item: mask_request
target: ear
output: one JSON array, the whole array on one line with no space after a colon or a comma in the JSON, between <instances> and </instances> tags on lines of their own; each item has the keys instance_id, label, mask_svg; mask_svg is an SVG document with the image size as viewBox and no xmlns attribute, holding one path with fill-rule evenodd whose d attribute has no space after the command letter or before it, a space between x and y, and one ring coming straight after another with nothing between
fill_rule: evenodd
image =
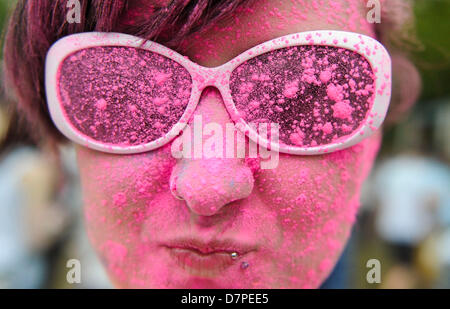
<instances>
[{"instance_id":1,"label":"ear","mask_svg":"<svg viewBox=\"0 0 450 309\"><path fill-rule=\"evenodd\" d=\"M411 61L403 54L391 54L392 64L392 70L393 78L391 103L385 124L390 125L394 124L407 116L411 108L418 99L421 92L421 78L419 72Z\"/></svg>"}]
</instances>

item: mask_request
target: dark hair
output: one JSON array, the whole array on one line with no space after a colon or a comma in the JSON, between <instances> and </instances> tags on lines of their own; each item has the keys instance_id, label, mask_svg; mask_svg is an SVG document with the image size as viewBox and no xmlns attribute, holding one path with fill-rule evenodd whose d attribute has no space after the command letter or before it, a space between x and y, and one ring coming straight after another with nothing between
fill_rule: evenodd
<instances>
[{"instance_id":1,"label":"dark hair","mask_svg":"<svg viewBox=\"0 0 450 309\"><path fill-rule=\"evenodd\" d=\"M7 93L16 101L17 107L25 116L35 138L49 137L56 141L62 141L62 136L52 123L47 108L44 81L44 64L47 51L54 42L63 37L75 33L96 31L105 32L123 32L161 43L173 49L179 48L184 37L208 28L218 21L230 16L234 11L246 8L256 0L172 0L167 6L161 7L151 5L145 0L116 0L112 1L96 0L81 0L81 23L68 23L66 18L68 10L66 0L18 0L9 22L4 49L5 85Z\"/></svg>"}]
</instances>

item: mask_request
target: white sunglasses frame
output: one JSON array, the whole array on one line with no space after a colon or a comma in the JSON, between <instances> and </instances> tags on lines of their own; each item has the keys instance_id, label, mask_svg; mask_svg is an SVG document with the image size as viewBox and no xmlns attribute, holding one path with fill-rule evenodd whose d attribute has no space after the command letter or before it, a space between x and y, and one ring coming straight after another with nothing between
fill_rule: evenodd
<instances>
[{"instance_id":1,"label":"white sunglasses frame","mask_svg":"<svg viewBox=\"0 0 450 309\"><path fill-rule=\"evenodd\" d=\"M357 33L332 30L321 30L295 33L282 36L257 45L240 54L224 64L213 68L205 67L193 62L186 57L160 44L127 34L108 32L90 32L73 34L62 38L54 43L49 50L46 57L45 72L45 83L48 107L52 119L57 128L70 140L86 147L103 152L119 154L130 154L146 152L163 146L178 136L192 117L204 88L210 86L216 87L220 92L226 108L237 128L254 142L278 152L300 155L315 155L337 151L354 145L373 134L381 125L384 120L389 106L391 93L391 59L388 52L381 43L370 37ZM314 45L329 46L347 49L356 52L365 58L370 64L375 75L375 82L374 101L372 107L364 121L355 132L332 143L313 147L300 147L275 144L257 134L252 127L241 118L233 102L229 83L233 70L246 61L252 58L271 51L287 47L301 45ZM60 66L68 56L79 50L101 46L119 46L139 48L160 54L176 62L185 68L191 76L192 82L192 90L188 105L181 118L167 134L149 143L142 145L118 146L96 141L84 135L71 125L66 119L59 94L58 84L58 74Z\"/></svg>"}]
</instances>

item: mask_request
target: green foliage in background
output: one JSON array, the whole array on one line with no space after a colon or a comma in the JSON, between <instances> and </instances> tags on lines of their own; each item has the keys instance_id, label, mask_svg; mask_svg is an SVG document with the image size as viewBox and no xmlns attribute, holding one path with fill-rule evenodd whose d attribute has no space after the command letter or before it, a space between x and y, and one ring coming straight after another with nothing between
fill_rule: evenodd
<instances>
[{"instance_id":1,"label":"green foliage in background","mask_svg":"<svg viewBox=\"0 0 450 309\"><path fill-rule=\"evenodd\" d=\"M0 0L0 31L1 35L0 48L0 59L2 58L3 54L3 38L5 34L4 33L4 25L6 24L8 16L9 13L11 8L12 8L16 1L14 0Z\"/></svg>"},{"instance_id":2,"label":"green foliage in background","mask_svg":"<svg viewBox=\"0 0 450 309\"><path fill-rule=\"evenodd\" d=\"M422 101L449 96L450 94L450 0L415 0L415 9L417 36L424 46L424 50L413 55L414 60L421 73L423 80L423 86Z\"/></svg>"},{"instance_id":3,"label":"green foliage in background","mask_svg":"<svg viewBox=\"0 0 450 309\"><path fill-rule=\"evenodd\" d=\"M8 10L12 3L15 3L15 1L7 1L4 0L0 1L0 25L4 25L5 21L6 21L7 15Z\"/></svg>"}]
</instances>

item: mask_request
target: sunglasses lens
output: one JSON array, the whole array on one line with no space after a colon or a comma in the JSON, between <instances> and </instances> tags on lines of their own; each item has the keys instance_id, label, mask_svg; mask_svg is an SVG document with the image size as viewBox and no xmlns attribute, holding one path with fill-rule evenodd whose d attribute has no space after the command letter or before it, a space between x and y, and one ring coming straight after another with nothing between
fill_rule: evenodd
<instances>
[{"instance_id":1,"label":"sunglasses lens","mask_svg":"<svg viewBox=\"0 0 450 309\"><path fill-rule=\"evenodd\" d=\"M58 74L60 101L67 120L75 129L85 136L95 141L115 145L143 145L164 136L179 121L187 107L191 93L192 82L189 72L176 62L158 54L138 48L108 46L83 49L70 55L62 62Z\"/></svg>"},{"instance_id":2,"label":"sunglasses lens","mask_svg":"<svg viewBox=\"0 0 450 309\"><path fill-rule=\"evenodd\" d=\"M328 46L305 45L284 48L262 54L247 61L239 66L232 72L230 84L232 97L240 114L247 123L277 123L279 127L279 137L280 143L290 146L303 147L313 147L329 144L341 140L355 132L364 122L372 106L374 97L375 76L370 64L364 57L357 53L346 49Z\"/></svg>"}]
</instances>

